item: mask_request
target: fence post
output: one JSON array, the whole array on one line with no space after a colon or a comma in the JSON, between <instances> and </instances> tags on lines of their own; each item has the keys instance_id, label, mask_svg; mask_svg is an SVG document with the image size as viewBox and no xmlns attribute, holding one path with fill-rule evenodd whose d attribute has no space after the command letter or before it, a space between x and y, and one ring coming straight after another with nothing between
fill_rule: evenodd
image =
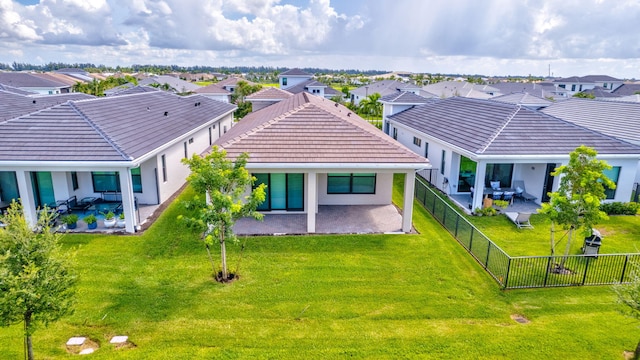
<instances>
[{"instance_id":1,"label":"fence post","mask_svg":"<svg viewBox=\"0 0 640 360\"><path fill-rule=\"evenodd\" d=\"M456 215L455 231L455 235L454 235L457 239L458 235L458 229L460 217L460 215L456 214L457 216Z\"/></svg>"},{"instance_id":2,"label":"fence post","mask_svg":"<svg viewBox=\"0 0 640 360\"><path fill-rule=\"evenodd\" d=\"M548 263L547 261L545 276L543 284L543 287L546 287L547 282L549 273L550 273L551 269L550 270L550 265L552 258L552 256L549 256L548 259Z\"/></svg>"},{"instance_id":3,"label":"fence post","mask_svg":"<svg viewBox=\"0 0 640 360\"><path fill-rule=\"evenodd\" d=\"M511 264L512 258L510 257L508 257L507 267L504 281L503 285L503 289L507 289L508 287L508 283L510 271Z\"/></svg>"},{"instance_id":4,"label":"fence post","mask_svg":"<svg viewBox=\"0 0 640 360\"><path fill-rule=\"evenodd\" d=\"M485 262L485 270L488 266L489 258L490 254L490 250L492 245L490 241L488 244L488 248Z\"/></svg>"},{"instance_id":5,"label":"fence post","mask_svg":"<svg viewBox=\"0 0 640 360\"><path fill-rule=\"evenodd\" d=\"M587 261L585 266L584 273L582 281L582 285L584 286L586 280L588 268L591 260L592 259L587 257L586 260Z\"/></svg>"},{"instance_id":6,"label":"fence post","mask_svg":"<svg viewBox=\"0 0 640 360\"><path fill-rule=\"evenodd\" d=\"M627 264L629 259L629 255L627 254L625 257L625 261L623 266L622 273L620 278L620 282L618 283L622 284L624 280L626 273Z\"/></svg>"},{"instance_id":7,"label":"fence post","mask_svg":"<svg viewBox=\"0 0 640 360\"><path fill-rule=\"evenodd\" d=\"M473 228L472 228L470 237L469 241L469 245L468 250L469 251L471 252L473 240L473 236L475 232Z\"/></svg>"}]
</instances>

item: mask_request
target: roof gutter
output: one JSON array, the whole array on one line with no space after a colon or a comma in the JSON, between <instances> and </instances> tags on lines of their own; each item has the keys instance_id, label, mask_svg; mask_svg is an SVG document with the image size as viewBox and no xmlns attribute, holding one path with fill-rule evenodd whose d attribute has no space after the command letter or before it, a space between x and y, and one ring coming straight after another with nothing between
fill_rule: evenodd
<instances>
[{"instance_id":1,"label":"roof gutter","mask_svg":"<svg viewBox=\"0 0 640 360\"><path fill-rule=\"evenodd\" d=\"M432 168L431 164L425 163L381 163L303 163L247 163L246 168L249 169L303 169L307 170L312 169L366 169L395 170L417 170L430 169Z\"/></svg>"}]
</instances>

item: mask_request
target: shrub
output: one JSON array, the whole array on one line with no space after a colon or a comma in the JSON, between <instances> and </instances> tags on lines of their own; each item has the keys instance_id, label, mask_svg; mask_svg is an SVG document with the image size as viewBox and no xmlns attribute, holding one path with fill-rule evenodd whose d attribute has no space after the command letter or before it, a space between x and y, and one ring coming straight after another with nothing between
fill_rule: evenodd
<instances>
[{"instance_id":1,"label":"shrub","mask_svg":"<svg viewBox=\"0 0 640 360\"><path fill-rule=\"evenodd\" d=\"M487 207L482 209L478 208L475 209L475 214L478 215L483 216L481 215L488 216L493 216L497 214L497 210L495 208L491 207Z\"/></svg>"},{"instance_id":2,"label":"shrub","mask_svg":"<svg viewBox=\"0 0 640 360\"><path fill-rule=\"evenodd\" d=\"M78 216L74 214L68 214L70 215L63 216L61 219L61 220L64 224L71 225L75 224L77 222L78 218Z\"/></svg>"},{"instance_id":3,"label":"shrub","mask_svg":"<svg viewBox=\"0 0 640 360\"><path fill-rule=\"evenodd\" d=\"M494 200L492 204L503 209L505 209L509 206L510 202L505 200Z\"/></svg>"},{"instance_id":4,"label":"shrub","mask_svg":"<svg viewBox=\"0 0 640 360\"><path fill-rule=\"evenodd\" d=\"M612 202L610 203L604 203L600 205L600 210L610 215L636 215L640 207L640 203L632 202Z\"/></svg>"}]
</instances>

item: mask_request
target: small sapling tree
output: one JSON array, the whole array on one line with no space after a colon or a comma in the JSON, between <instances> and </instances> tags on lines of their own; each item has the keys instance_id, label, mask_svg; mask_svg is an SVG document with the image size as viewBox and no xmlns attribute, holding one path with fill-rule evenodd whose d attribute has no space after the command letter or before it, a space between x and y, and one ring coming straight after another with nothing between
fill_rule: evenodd
<instances>
[{"instance_id":1,"label":"small sapling tree","mask_svg":"<svg viewBox=\"0 0 640 360\"><path fill-rule=\"evenodd\" d=\"M207 252L215 241L219 242L221 250L221 273L216 278L220 281L225 282L231 280L228 270L226 255L226 241L237 241L237 237L233 231L233 226L239 218L250 216L261 221L263 215L255 210L266 199L265 189L266 185L253 186L256 179L245 169L249 154L244 153L238 156L234 162L228 159L226 151L215 146L212 151L204 156L195 155L182 161L189 166L191 172L187 179L190 184L198 194L205 196L205 202L197 198L185 205L197 208L194 216L182 218L188 226L194 227L203 232ZM218 273L214 267L214 274Z\"/></svg>"}]
</instances>

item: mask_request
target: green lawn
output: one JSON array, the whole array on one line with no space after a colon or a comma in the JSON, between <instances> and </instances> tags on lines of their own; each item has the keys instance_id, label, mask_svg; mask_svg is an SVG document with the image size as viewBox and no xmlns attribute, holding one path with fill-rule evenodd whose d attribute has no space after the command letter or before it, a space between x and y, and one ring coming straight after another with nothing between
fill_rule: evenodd
<instances>
[{"instance_id":1,"label":"green lawn","mask_svg":"<svg viewBox=\"0 0 640 360\"><path fill-rule=\"evenodd\" d=\"M33 338L36 358L67 358L64 344L70 336L87 336L100 343L101 348L87 359L198 359L203 358L256 359L363 358L388 359L408 358L517 359L561 358L578 359L621 359L623 350L633 348L640 336L636 322L619 315L614 295L609 287L594 287L503 291L419 205L415 206L414 224L420 235L373 235L252 237L247 239L240 270L241 280L229 285L213 283L205 251L194 233L180 230L175 220L181 209L175 204L170 206L152 228L140 236L66 235L64 242L69 249L76 249L80 279L77 305L75 314L37 332ZM10 359L22 358L21 324L0 329L0 357ZM117 349L107 342L114 335L128 335L136 348ZM230 246L230 264L234 270L238 263L238 246ZM510 318L517 313L532 321L521 325ZM399 199L402 190L396 187L393 199Z\"/></svg>"},{"instance_id":2,"label":"green lawn","mask_svg":"<svg viewBox=\"0 0 640 360\"><path fill-rule=\"evenodd\" d=\"M535 229L517 229L513 223L503 215L488 217L467 217L474 225L511 256L550 255L551 223L546 215L534 214L530 220ZM616 215L601 223L596 226L603 236L602 246L599 253L635 253L640 252L640 216L630 216ZM563 254L566 244L566 231L556 226L555 239L560 242L556 249L556 253ZM571 247L570 254L581 254L580 250L584 239L584 234L577 232Z\"/></svg>"}]
</instances>

